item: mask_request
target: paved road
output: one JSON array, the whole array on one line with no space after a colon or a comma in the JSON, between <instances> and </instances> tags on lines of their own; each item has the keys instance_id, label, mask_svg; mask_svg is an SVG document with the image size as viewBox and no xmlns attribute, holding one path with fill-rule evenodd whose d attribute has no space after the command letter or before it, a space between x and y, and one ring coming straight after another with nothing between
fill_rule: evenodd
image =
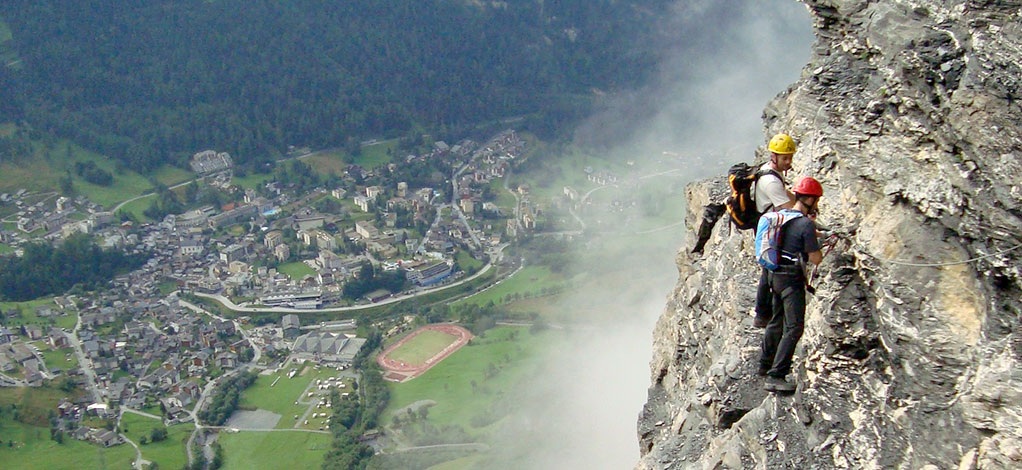
<instances>
[{"instance_id":1,"label":"paved road","mask_svg":"<svg viewBox=\"0 0 1022 470\"><path fill-rule=\"evenodd\" d=\"M236 330L248 341L255 353L252 360L206 384L201 393L192 411L189 412L196 427L190 435L186 445L186 451L189 461L189 465L193 465L194 457L192 450L196 436L205 429L219 429L223 427L203 426L198 417L198 412L202 410L205 403L216 388L217 384L221 381L232 377L244 370L246 371L254 368L261 355L260 349L251 340L246 330L242 329L238 323L234 322ZM178 299L180 304L191 310L222 321L229 321L182 299ZM210 455L212 440L208 440L203 450L204 456Z\"/></svg>"},{"instance_id":2,"label":"paved road","mask_svg":"<svg viewBox=\"0 0 1022 470\"><path fill-rule=\"evenodd\" d=\"M85 355L82 349L78 336L78 332L81 327L81 315L76 308L76 313L78 319L74 328L68 337L78 359L79 365L83 372L86 378L86 391L91 395L94 402L100 401L101 395L96 384L97 383L95 371L93 370L91 361Z\"/></svg>"},{"instance_id":3,"label":"paved road","mask_svg":"<svg viewBox=\"0 0 1022 470\"><path fill-rule=\"evenodd\" d=\"M142 459L141 451L138 445L130 439L126 434L118 433L118 434L123 440L134 448L136 452L136 457L132 464L133 468L140 470L142 469L143 464L148 464L149 462ZM121 420L125 411L135 412L136 413L151 416L153 416L146 413L137 412L126 408L122 408L117 417L117 430L121 429ZM156 417L162 421L162 418Z\"/></svg>"}]
</instances>

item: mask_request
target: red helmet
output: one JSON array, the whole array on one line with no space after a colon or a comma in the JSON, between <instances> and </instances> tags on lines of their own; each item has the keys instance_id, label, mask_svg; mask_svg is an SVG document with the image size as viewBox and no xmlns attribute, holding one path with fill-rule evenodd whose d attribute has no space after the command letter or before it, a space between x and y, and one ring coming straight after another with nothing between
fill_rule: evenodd
<instances>
[{"instance_id":1,"label":"red helmet","mask_svg":"<svg viewBox=\"0 0 1022 470\"><path fill-rule=\"evenodd\" d=\"M798 195L806 195L820 197L823 195L823 189L820 183L815 179L811 177L804 177L796 183L793 189L793 192Z\"/></svg>"}]
</instances>

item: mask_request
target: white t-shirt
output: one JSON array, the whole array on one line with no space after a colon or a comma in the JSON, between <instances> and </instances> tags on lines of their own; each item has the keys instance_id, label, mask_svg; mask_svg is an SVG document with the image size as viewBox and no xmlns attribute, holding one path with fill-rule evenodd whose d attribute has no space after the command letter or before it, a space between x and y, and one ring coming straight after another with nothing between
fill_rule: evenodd
<instances>
[{"instance_id":1,"label":"white t-shirt","mask_svg":"<svg viewBox=\"0 0 1022 470\"><path fill-rule=\"evenodd\" d=\"M752 196L756 203L756 208L758 212L764 212L772 206L775 208L789 202L790 198L782 180L775 173L767 173L758 178ZM768 170L772 169L769 162L760 167L760 171Z\"/></svg>"}]
</instances>

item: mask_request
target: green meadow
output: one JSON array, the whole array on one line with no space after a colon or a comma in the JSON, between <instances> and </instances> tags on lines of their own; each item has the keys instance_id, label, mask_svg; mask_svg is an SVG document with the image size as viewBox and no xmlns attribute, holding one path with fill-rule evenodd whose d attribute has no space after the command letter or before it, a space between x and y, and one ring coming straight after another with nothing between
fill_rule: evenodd
<instances>
[{"instance_id":1,"label":"green meadow","mask_svg":"<svg viewBox=\"0 0 1022 470\"><path fill-rule=\"evenodd\" d=\"M306 275L317 275L316 271L304 263L299 261L287 263L278 266L276 271L287 275L296 281L301 280Z\"/></svg>"},{"instance_id":2,"label":"green meadow","mask_svg":"<svg viewBox=\"0 0 1022 470\"><path fill-rule=\"evenodd\" d=\"M220 433L219 441L224 450L224 463L222 468L226 470L266 470L289 469L311 469L320 468L332 441L331 434L304 432L268 432L246 431L235 433Z\"/></svg>"},{"instance_id":3,"label":"green meadow","mask_svg":"<svg viewBox=\"0 0 1022 470\"><path fill-rule=\"evenodd\" d=\"M93 444L72 439L65 435L63 443L59 444L51 439L48 427L31 426L5 418L0 418L0 441L5 442L0 448L0 460L4 468L24 470L90 470L129 469L136 455L134 448L127 444L106 448Z\"/></svg>"},{"instance_id":4,"label":"green meadow","mask_svg":"<svg viewBox=\"0 0 1022 470\"><path fill-rule=\"evenodd\" d=\"M513 327L497 327L486 332L484 337L477 337L419 377L403 383L391 384L391 400L380 421L389 424L395 411L421 400L433 400L437 404L429 408L428 421L439 427L453 425L475 435L511 410L507 407L514 396L515 385L535 367L534 360L540 356L546 345L558 333L548 330L533 334L527 328Z\"/></svg>"},{"instance_id":5,"label":"green meadow","mask_svg":"<svg viewBox=\"0 0 1022 470\"><path fill-rule=\"evenodd\" d=\"M141 448L143 459L158 463L160 468L175 469L183 468L187 464L186 443L194 427L192 423L179 424L167 427L159 420L129 412L124 412L121 421L120 430ZM147 441L151 440L152 430L164 427L167 431L167 439L157 442L152 442L142 445L140 440L144 435Z\"/></svg>"}]
</instances>

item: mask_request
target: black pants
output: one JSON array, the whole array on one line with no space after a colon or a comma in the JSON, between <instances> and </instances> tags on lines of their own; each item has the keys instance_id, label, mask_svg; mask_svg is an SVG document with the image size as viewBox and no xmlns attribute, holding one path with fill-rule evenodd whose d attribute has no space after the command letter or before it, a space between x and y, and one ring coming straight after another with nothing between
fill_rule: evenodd
<instances>
[{"instance_id":1,"label":"black pants","mask_svg":"<svg viewBox=\"0 0 1022 470\"><path fill-rule=\"evenodd\" d=\"M769 271L765 268L761 268L761 275L757 291L755 307L755 316L758 322L767 322L771 319L773 310L772 305L773 298L772 298L768 275Z\"/></svg>"},{"instance_id":2,"label":"black pants","mask_svg":"<svg viewBox=\"0 0 1022 470\"><path fill-rule=\"evenodd\" d=\"M800 269L787 270L782 266L779 270L768 274L769 285L772 298L772 316L765 330L760 361L760 368L769 368L767 374L774 377L783 378L790 372L795 349L803 333L806 302L804 276Z\"/></svg>"}]
</instances>

